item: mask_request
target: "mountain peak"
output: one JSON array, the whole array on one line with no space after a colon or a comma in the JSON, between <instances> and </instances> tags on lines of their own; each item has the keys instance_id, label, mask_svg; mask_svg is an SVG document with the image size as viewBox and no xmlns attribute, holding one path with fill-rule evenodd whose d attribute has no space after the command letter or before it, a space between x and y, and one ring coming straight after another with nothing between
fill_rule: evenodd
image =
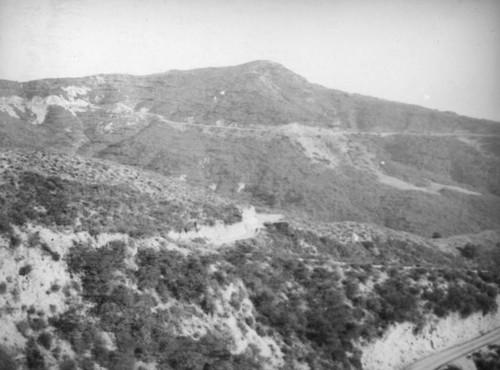
<instances>
[{"instance_id":1,"label":"mountain peak","mask_svg":"<svg viewBox=\"0 0 500 370\"><path fill-rule=\"evenodd\" d=\"M237 65L236 68L262 73L269 72L278 72L298 76L298 75L281 64L273 61L267 60L255 60L239 65Z\"/></svg>"},{"instance_id":2,"label":"mountain peak","mask_svg":"<svg viewBox=\"0 0 500 370\"><path fill-rule=\"evenodd\" d=\"M282 64L269 60L254 60L249 62L241 64L240 66L255 67L278 67L285 68Z\"/></svg>"}]
</instances>

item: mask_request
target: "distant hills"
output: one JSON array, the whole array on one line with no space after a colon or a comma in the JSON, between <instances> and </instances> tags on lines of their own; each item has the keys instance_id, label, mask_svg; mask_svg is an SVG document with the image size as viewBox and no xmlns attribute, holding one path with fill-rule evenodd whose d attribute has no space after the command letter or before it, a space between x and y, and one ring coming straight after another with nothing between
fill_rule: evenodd
<instances>
[{"instance_id":1,"label":"distant hills","mask_svg":"<svg viewBox=\"0 0 500 370\"><path fill-rule=\"evenodd\" d=\"M333 90L311 83L279 64L267 61L256 61L237 66L168 72L149 76L104 75L67 79L50 79L21 83L0 81L0 144L3 149L46 150L107 159L186 179L189 183L211 189L220 194L319 221L354 221L373 222L396 229L429 235L436 231L446 235L496 228L500 219L500 123L465 117L450 113Z\"/></svg>"},{"instance_id":2,"label":"distant hills","mask_svg":"<svg viewBox=\"0 0 500 370\"><path fill-rule=\"evenodd\" d=\"M500 246L500 124L315 86L277 63L257 60L240 66L169 72L150 76L102 75L73 79L53 79L20 83L0 80L0 369L233 370L317 369L374 370L403 368L435 351L464 342L499 324Z\"/></svg>"},{"instance_id":3,"label":"distant hills","mask_svg":"<svg viewBox=\"0 0 500 370\"><path fill-rule=\"evenodd\" d=\"M450 112L441 112L412 105L393 102L356 94L351 94L310 83L305 79L277 63L266 61L256 61L232 67L210 68L182 71L173 70L162 74L142 76L120 75L103 75L80 78L43 80L20 83L0 81L0 93L4 96L19 96L30 102L36 97L61 96L66 99L73 93L63 89L68 86L84 86L88 88L79 98L98 108L105 108L108 104L125 103L135 111L143 109L169 120L182 122L191 121L207 124L214 124L218 121L242 126L255 125L279 125L295 122L311 125L365 131L444 132L458 132L465 131L471 133L500 134L500 130L494 122L459 116Z\"/></svg>"}]
</instances>

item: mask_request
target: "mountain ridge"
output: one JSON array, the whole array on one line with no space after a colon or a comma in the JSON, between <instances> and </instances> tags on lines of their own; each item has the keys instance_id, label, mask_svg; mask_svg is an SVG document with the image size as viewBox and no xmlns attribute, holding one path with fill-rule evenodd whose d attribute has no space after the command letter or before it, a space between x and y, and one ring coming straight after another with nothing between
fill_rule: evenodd
<instances>
[{"instance_id":1,"label":"mountain ridge","mask_svg":"<svg viewBox=\"0 0 500 370\"><path fill-rule=\"evenodd\" d=\"M45 85L52 84L68 84L68 82L80 83L85 82L91 84L93 80L108 79L110 83L125 82L133 82L134 80L138 83L160 78L167 79L174 75L183 78L189 78L189 75L205 75L215 74L216 77L210 77L211 82L217 82L212 80L218 76L234 72L239 75L243 75L250 72L258 72L263 75L278 71L278 77L283 74L303 83L310 88L331 92L334 96L328 97L333 103L337 98L337 104L342 97L349 97L354 100L358 99L365 103L385 103L406 108L418 109L418 114L428 115L432 113L437 114L450 115L449 119L456 119L462 121L465 119L469 119L486 124L499 123L491 120L463 116L452 112L445 112L413 104L397 102L355 93L349 93L308 82L306 79L291 71L279 63L267 61L258 60L238 65L226 67L222 67L200 68L188 70L172 70L160 73L142 75L120 74L102 74L70 78L54 78L28 81L17 83L19 89L28 90L27 97L34 93ZM2 80L1 85L16 83L15 81ZM291 120L289 121L283 121L280 123L288 123L301 120Z\"/></svg>"},{"instance_id":2,"label":"mountain ridge","mask_svg":"<svg viewBox=\"0 0 500 370\"><path fill-rule=\"evenodd\" d=\"M500 244L500 142L496 123L477 124L477 120L345 94L312 84L280 66L265 61L240 66L147 76L95 76L77 81L62 79L0 86L0 323L0 369L207 370L374 370L399 369L441 347L477 336L486 327L498 324Z\"/></svg>"},{"instance_id":3,"label":"mountain ridge","mask_svg":"<svg viewBox=\"0 0 500 370\"><path fill-rule=\"evenodd\" d=\"M447 235L495 228L500 217L500 124L436 111L416 106L341 92L313 84L279 64L267 61L255 61L236 66L198 69L143 76L121 75L98 75L84 78L39 80L20 84L0 83L0 143L5 150L21 148L77 154L111 160L152 170L169 176L184 177L191 183L235 199L328 221L377 222L383 226L428 235L439 229ZM435 214L427 220L416 215Z\"/></svg>"}]
</instances>

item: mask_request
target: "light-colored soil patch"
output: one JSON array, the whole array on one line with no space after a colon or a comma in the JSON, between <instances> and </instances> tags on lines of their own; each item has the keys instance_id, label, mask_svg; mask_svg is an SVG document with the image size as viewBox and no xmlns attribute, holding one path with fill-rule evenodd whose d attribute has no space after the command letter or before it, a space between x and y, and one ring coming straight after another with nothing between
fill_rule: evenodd
<instances>
[{"instance_id":1,"label":"light-colored soil patch","mask_svg":"<svg viewBox=\"0 0 500 370\"><path fill-rule=\"evenodd\" d=\"M18 234L26 241L13 250L8 246L5 240L0 240L0 283L4 283L6 287L6 292L0 296L0 344L4 344L10 347L20 348L24 345L25 339L17 329L15 325L26 318L26 310L32 306L41 311L48 317L62 313L67 309L70 301L79 300L72 290L65 290L71 286L72 279L63 260L63 250L67 248L54 242L48 245L52 251L60 253L59 259L55 258L41 248L40 245L29 247L26 242L28 235L22 232ZM41 238L44 243L48 242Z\"/></svg>"},{"instance_id":2,"label":"light-colored soil patch","mask_svg":"<svg viewBox=\"0 0 500 370\"><path fill-rule=\"evenodd\" d=\"M6 112L8 114L12 117L15 118L19 119L20 118L17 113L16 110L23 112L25 111L24 99L18 96L8 96L10 97L2 96L4 97L0 97L0 111Z\"/></svg>"},{"instance_id":3,"label":"light-colored soil patch","mask_svg":"<svg viewBox=\"0 0 500 370\"><path fill-rule=\"evenodd\" d=\"M484 316L480 313L476 313L465 319L454 313L443 319L431 319L417 335L413 334L413 325L409 323L404 323L392 326L381 339L362 347L362 362L364 370L383 370L390 369L399 370L424 357L436 352L470 340L499 326L500 322L500 309L496 313ZM500 303L499 298L496 303Z\"/></svg>"},{"instance_id":4,"label":"light-colored soil patch","mask_svg":"<svg viewBox=\"0 0 500 370\"><path fill-rule=\"evenodd\" d=\"M85 100L81 99L76 99L72 97L66 99L57 95L52 95L43 98L38 96L33 97L33 99L26 103L27 108L33 112L36 116L36 120L31 123L40 124L44 122L46 115L48 111L48 107L52 105L56 105L61 107L69 111L74 115L78 112L83 112L92 107L92 104Z\"/></svg>"},{"instance_id":5,"label":"light-colored soil patch","mask_svg":"<svg viewBox=\"0 0 500 370\"><path fill-rule=\"evenodd\" d=\"M483 194L477 192L466 189L458 186L450 185L446 185L433 182L429 182L429 185L421 187L417 186L405 181L392 176L387 175L381 172L377 172L377 178L380 183L402 190L413 191L419 191L434 194L439 194L443 190L448 190L463 193L468 195L472 195L479 196Z\"/></svg>"},{"instance_id":6,"label":"light-colored soil patch","mask_svg":"<svg viewBox=\"0 0 500 370\"><path fill-rule=\"evenodd\" d=\"M279 133L283 134L288 137L300 147L307 158L314 162L323 164L333 169L345 161L345 155L349 152L348 139L345 135L337 131L325 128L307 126L296 123L292 123L279 128Z\"/></svg>"},{"instance_id":7,"label":"light-colored soil patch","mask_svg":"<svg viewBox=\"0 0 500 370\"><path fill-rule=\"evenodd\" d=\"M408 191L420 191L424 192L437 194L437 191L433 191L426 187L418 187L412 184L392 176L387 175L381 172L377 172L377 178L379 182L385 185L390 186L397 189Z\"/></svg>"},{"instance_id":8,"label":"light-colored soil patch","mask_svg":"<svg viewBox=\"0 0 500 370\"><path fill-rule=\"evenodd\" d=\"M481 195L481 193L480 193L463 188L458 186L450 185L445 185L432 182L431 182L428 188L429 188L438 192L442 190L449 190L459 192L470 195Z\"/></svg>"},{"instance_id":9,"label":"light-colored soil patch","mask_svg":"<svg viewBox=\"0 0 500 370\"><path fill-rule=\"evenodd\" d=\"M231 340L231 352L234 354L240 354L252 348L254 351L254 356L260 359L264 369L270 370L280 368L283 364L283 354L275 339L271 337L258 335L254 328L245 323L249 319L255 322L254 314L255 310L244 284L239 280L235 283L231 283L226 289L221 292L221 296L216 305L216 311L212 320L211 325L226 333ZM239 307L234 307L231 303L233 297L240 297L240 303Z\"/></svg>"},{"instance_id":10,"label":"light-colored soil patch","mask_svg":"<svg viewBox=\"0 0 500 370\"><path fill-rule=\"evenodd\" d=\"M340 164L352 166L375 175L378 182L385 185L401 190L408 191L418 191L433 194L438 194L443 190L449 190L470 195L481 195L480 193L473 191L454 185L445 185L422 179L428 183L426 186L417 186L411 183L386 174L382 170L376 156L372 153L363 145L362 145L349 137L357 133L352 132L340 131L333 129L306 126L297 123L293 123L280 127L278 132L287 136L300 147L306 157L315 163L321 163L331 168L335 168ZM358 133L356 134L387 136L395 133ZM464 136L463 140L474 140Z\"/></svg>"},{"instance_id":11,"label":"light-colored soil patch","mask_svg":"<svg viewBox=\"0 0 500 370\"><path fill-rule=\"evenodd\" d=\"M201 226L197 229L180 232L170 231L168 235L171 239L179 241L186 241L198 239L202 239L211 244L218 245L229 244L239 240L249 239L256 236L259 230L263 228L265 223L272 223L281 220L283 216L278 214L257 214L254 207L251 207L242 211L242 221L231 225L226 225L222 223L218 223L214 226Z\"/></svg>"}]
</instances>

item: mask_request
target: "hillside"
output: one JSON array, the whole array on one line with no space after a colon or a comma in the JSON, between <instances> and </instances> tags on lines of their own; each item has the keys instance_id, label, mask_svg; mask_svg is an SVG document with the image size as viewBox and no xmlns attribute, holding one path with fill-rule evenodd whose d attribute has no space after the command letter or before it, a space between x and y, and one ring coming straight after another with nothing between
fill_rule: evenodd
<instances>
[{"instance_id":1,"label":"hillside","mask_svg":"<svg viewBox=\"0 0 500 370\"><path fill-rule=\"evenodd\" d=\"M498 228L500 216L500 124L339 91L312 84L279 64L266 61L256 61L239 66L170 72L150 76L102 75L71 79L53 79L21 83L0 81L0 144L3 149L39 150L76 154L109 160L150 170L169 176L185 178L187 182L240 202L249 202L261 207L274 208L287 215L317 221L337 222L344 221L370 222L395 229L429 236L436 232L446 236Z\"/></svg>"},{"instance_id":2,"label":"hillside","mask_svg":"<svg viewBox=\"0 0 500 370\"><path fill-rule=\"evenodd\" d=\"M192 369L375 370L402 369L417 359L450 345L471 339L498 324L500 244L500 124L334 90L311 83L275 62L257 61L237 66L181 71L146 76L106 75L25 82L0 81L0 369L101 369L115 370Z\"/></svg>"},{"instance_id":3,"label":"hillside","mask_svg":"<svg viewBox=\"0 0 500 370\"><path fill-rule=\"evenodd\" d=\"M144 110L173 121L212 124L218 123L242 125L279 125L294 122L301 122L310 125L367 131L447 132L500 133L500 129L494 122L463 117L450 112L440 112L416 106L388 101L326 88L313 84L277 63L266 61L256 61L237 66L181 71L174 70L161 74L143 76L121 75L101 75L82 78L41 80L23 83L0 81L2 96L18 96L26 100L27 109L35 108L36 121L41 124L45 119L46 110L43 103L71 106L70 110L79 113L87 107L103 108L118 103L123 103L137 112Z\"/></svg>"},{"instance_id":4,"label":"hillside","mask_svg":"<svg viewBox=\"0 0 500 370\"><path fill-rule=\"evenodd\" d=\"M0 191L2 206L0 228L0 279L1 335L0 358L5 369L100 368L113 369L372 369L365 360L373 355L371 344L390 333L394 325L405 324L416 333L429 330L426 322L455 316L472 321L478 315L489 321L497 310L496 300L500 278L496 269L485 271L480 261L439 251L435 240L367 224L347 223L309 224L303 221L248 213L248 204L236 205L207 191L192 188L183 181L113 163L59 154L9 152L0 155ZM256 228L256 232L222 243L214 241L204 230L237 227L241 223ZM399 366L411 360L409 356L392 364Z\"/></svg>"}]
</instances>

